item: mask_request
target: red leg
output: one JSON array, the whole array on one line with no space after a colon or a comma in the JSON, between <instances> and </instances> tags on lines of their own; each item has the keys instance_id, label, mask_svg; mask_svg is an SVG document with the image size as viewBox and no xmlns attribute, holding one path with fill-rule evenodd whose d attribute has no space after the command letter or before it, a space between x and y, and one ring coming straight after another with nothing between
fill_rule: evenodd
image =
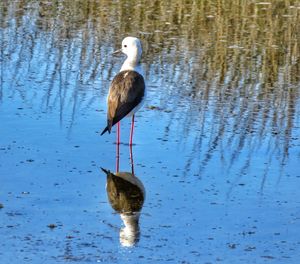
<instances>
[{"instance_id":1,"label":"red leg","mask_svg":"<svg viewBox=\"0 0 300 264\"><path fill-rule=\"evenodd\" d=\"M133 133L134 127L134 115L132 115L131 132L130 130L130 141L129 145L132 146Z\"/></svg>"},{"instance_id":2,"label":"red leg","mask_svg":"<svg viewBox=\"0 0 300 264\"><path fill-rule=\"evenodd\" d=\"M117 125L117 134L116 149L116 172L119 172L119 159L120 155L119 151L120 139L120 122L118 122Z\"/></svg>"},{"instance_id":3,"label":"red leg","mask_svg":"<svg viewBox=\"0 0 300 264\"><path fill-rule=\"evenodd\" d=\"M119 146L121 145L117 144L116 145L116 171L118 174L119 170L119 161L120 155Z\"/></svg>"},{"instance_id":4,"label":"red leg","mask_svg":"<svg viewBox=\"0 0 300 264\"><path fill-rule=\"evenodd\" d=\"M120 143L120 122L118 122L117 125L117 140L116 144L119 145Z\"/></svg>"}]
</instances>

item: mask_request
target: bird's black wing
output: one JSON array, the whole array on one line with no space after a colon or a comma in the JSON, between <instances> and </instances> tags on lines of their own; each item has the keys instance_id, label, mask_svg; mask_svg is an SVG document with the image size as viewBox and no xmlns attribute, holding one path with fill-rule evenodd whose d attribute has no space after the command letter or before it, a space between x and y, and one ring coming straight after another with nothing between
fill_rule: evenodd
<instances>
[{"instance_id":1,"label":"bird's black wing","mask_svg":"<svg viewBox=\"0 0 300 264\"><path fill-rule=\"evenodd\" d=\"M127 70L119 73L115 76L112 82L109 90L108 101L107 124L106 128L102 131L101 136L107 131L111 132L111 127L117 123L132 111L142 100L144 96L145 90L145 84L143 76L135 71Z\"/></svg>"}]
</instances>

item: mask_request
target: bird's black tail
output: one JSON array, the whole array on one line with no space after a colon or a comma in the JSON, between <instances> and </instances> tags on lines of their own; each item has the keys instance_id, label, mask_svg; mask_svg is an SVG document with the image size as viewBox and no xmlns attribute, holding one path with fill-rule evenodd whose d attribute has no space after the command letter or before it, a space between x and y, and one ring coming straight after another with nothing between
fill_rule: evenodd
<instances>
[{"instance_id":1,"label":"bird's black tail","mask_svg":"<svg viewBox=\"0 0 300 264\"><path fill-rule=\"evenodd\" d=\"M101 133L101 136L108 131L110 134L112 126L114 125L113 120L108 120L107 123L107 125Z\"/></svg>"},{"instance_id":2,"label":"bird's black tail","mask_svg":"<svg viewBox=\"0 0 300 264\"><path fill-rule=\"evenodd\" d=\"M101 132L101 136L106 132L108 131L108 127L105 127L103 131Z\"/></svg>"},{"instance_id":3,"label":"bird's black tail","mask_svg":"<svg viewBox=\"0 0 300 264\"><path fill-rule=\"evenodd\" d=\"M110 174L110 171L105 169L101 167L101 169L104 173L109 174Z\"/></svg>"}]
</instances>

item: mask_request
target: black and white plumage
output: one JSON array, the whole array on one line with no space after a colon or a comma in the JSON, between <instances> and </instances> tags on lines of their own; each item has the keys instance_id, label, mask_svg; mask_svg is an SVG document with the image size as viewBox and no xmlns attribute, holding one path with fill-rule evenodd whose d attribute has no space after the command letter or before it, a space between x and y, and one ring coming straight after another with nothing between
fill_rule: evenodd
<instances>
[{"instance_id":1,"label":"black and white plumage","mask_svg":"<svg viewBox=\"0 0 300 264\"><path fill-rule=\"evenodd\" d=\"M107 101L108 101L107 120L107 125L101 134L102 136L106 131L111 132L111 128L122 119L128 115L133 114L137 111L139 106L143 100L145 91L145 84L144 79L142 75L135 71L126 70L118 73L114 78L111 85Z\"/></svg>"},{"instance_id":2,"label":"black and white plumage","mask_svg":"<svg viewBox=\"0 0 300 264\"><path fill-rule=\"evenodd\" d=\"M141 107L145 97L145 82L141 70L139 62L142 54L142 50L140 40L134 37L126 37L122 42L122 48L114 53L118 53L121 52L127 55L127 57L119 73L114 78L110 86L107 102L108 107L107 116L107 125L102 132L101 135L108 131L110 134L112 126L119 123L125 116L132 116L132 122L130 138L130 145L132 145L132 140L134 121L134 114ZM118 128L118 137L117 142L119 145L119 125Z\"/></svg>"}]
</instances>

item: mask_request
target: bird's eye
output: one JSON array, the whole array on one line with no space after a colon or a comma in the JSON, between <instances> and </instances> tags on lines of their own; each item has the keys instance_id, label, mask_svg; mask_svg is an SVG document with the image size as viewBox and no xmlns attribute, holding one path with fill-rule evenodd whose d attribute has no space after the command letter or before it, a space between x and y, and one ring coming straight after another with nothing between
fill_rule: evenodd
<instances>
[{"instance_id":1,"label":"bird's eye","mask_svg":"<svg viewBox=\"0 0 300 264\"><path fill-rule=\"evenodd\" d=\"M125 49L127 46L128 45L124 45Z\"/></svg>"}]
</instances>

